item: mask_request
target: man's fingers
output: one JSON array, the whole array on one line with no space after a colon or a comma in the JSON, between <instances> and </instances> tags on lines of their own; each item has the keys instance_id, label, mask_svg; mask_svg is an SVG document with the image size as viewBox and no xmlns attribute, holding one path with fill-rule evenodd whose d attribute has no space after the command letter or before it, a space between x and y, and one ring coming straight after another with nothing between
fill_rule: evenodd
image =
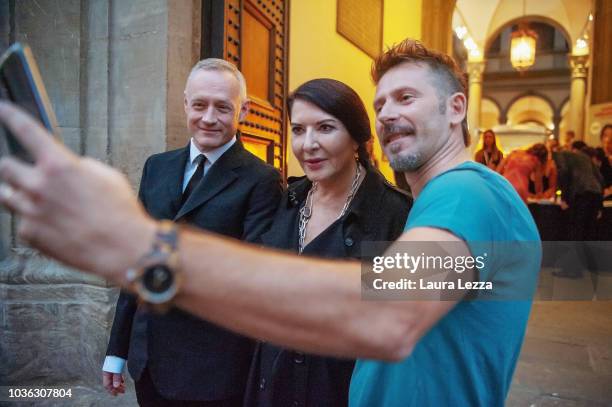
<instances>
[{"instance_id":1,"label":"man's fingers","mask_svg":"<svg viewBox=\"0 0 612 407\"><path fill-rule=\"evenodd\" d=\"M38 121L21 109L8 102L0 102L0 122L4 124L26 149L31 153L35 160L40 158L47 154L55 155L61 151L61 145Z\"/></svg>"},{"instance_id":2,"label":"man's fingers","mask_svg":"<svg viewBox=\"0 0 612 407\"><path fill-rule=\"evenodd\" d=\"M124 382L122 374L119 374L107 372L103 372L103 386L108 393L113 396L117 396L120 392L122 395L125 391Z\"/></svg>"},{"instance_id":3,"label":"man's fingers","mask_svg":"<svg viewBox=\"0 0 612 407\"><path fill-rule=\"evenodd\" d=\"M36 208L29 197L7 184L0 184L0 205L4 206L12 212L24 216L31 216L36 214Z\"/></svg>"},{"instance_id":4,"label":"man's fingers","mask_svg":"<svg viewBox=\"0 0 612 407\"><path fill-rule=\"evenodd\" d=\"M117 396L118 394L122 394L126 391L123 384L124 382L122 374L118 374L114 373L112 375L112 386L109 391L113 396Z\"/></svg>"},{"instance_id":5,"label":"man's fingers","mask_svg":"<svg viewBox=\"0 0 612 407\"><path fill-rule=\"evenodd\" d=\"M29 193L32 193L38 185L39 181L39 176L34 168L30 165L22 162L12 157L7 157L0 160L0 181L3 181L7 183L18 190L24 190Z\"/></svg>"},{"instance_id":6,"label":"man's fingers","mask_svg":"<svg viewBox=\"0 0 612 407\"><path fill-rule=\"evenodd\" d=\"M121 384L123 380L121 374L113 374L113 386L114 388L118 388Z\"/></svg>"},{"instance_id":7,"label":"man's fingers","mask_svg":"<svg viewBox=\"0 0 612 407\"><path fill-rule=\"evenodd\" d=\"M112 394L113 390L112 385L112 381L111 374L107 372L103 372L102 376L103 382L103 386L108 392Z\"/></svg>"},{"instance_id":8,"label":"man's fingers","mask_svg":"<svg viewBox=\"0 0 612 407\"><path fill-rule=\"evenodd\" d=\"M11 211L16 213L17 209L14 205L15 205L14 200L14 196L16 192L14 188L9 185L5 184L0 184L0 204L4 206Z\"/></svg>"}]
</instances>

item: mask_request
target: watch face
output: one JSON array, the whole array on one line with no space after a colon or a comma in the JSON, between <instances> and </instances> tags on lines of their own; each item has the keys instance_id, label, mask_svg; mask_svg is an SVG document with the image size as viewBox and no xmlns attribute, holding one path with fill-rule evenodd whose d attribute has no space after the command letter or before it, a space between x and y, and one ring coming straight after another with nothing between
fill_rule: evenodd
<instances>
[{"instance_id":1,"label":"watch face","mask_svg":"<svg viewBox=\"0 0 612 407\"><path fill-rule=\"evenodd\" d=\"M156 265L146 269L143 275L142 284L145 288L153 294L160 294L169 290L174 285L174 274L164 265Z\"/></svg>"}]
</instances>

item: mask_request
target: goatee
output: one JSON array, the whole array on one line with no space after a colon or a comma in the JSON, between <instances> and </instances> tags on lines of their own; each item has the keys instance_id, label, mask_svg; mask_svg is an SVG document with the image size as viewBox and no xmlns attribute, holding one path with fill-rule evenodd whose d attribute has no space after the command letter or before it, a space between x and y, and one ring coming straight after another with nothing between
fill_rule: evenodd
<instances>
[{"instance_id":1,"label":"goatee","mask_svg":"<svg viewBox=\"0 0 612 407\"><path fill-rule=\"evenodd\" d=\"M399 172L411 172L416 170L422 166L423 164L421 155L418 153L409 153L403 154L389 154L389 163L393 170Z\"/></svg>"}]
</instances>

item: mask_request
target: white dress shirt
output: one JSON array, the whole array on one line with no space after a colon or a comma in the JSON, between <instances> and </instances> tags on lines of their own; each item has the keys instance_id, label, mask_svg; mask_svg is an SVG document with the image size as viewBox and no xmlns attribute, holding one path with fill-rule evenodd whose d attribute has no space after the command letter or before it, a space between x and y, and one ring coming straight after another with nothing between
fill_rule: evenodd
<instances>
[{"instance_id":1,"label":"white dress shirt","mask_svg":"<svg viewBox=\"0 0 612 407\"><path fill-rule=\"evenodd\" d=\"M184 191L196 170L199 163L198 156L202 153L206 158L206 162L203 171L204 171L204 176L211 167L236 141L236 136L235 136L225 144L205 153L201 152L196 145L192 137L190 141L190 156L185 168L183 180L182 191ZM122 373L126 363L125 359L115 356L110 356L110 355L105 358L102 370L106 372L115 373Z\"/></svg>"},{"instance_id":2,"label":"white dress shirt","mask_svg":"<svg viewBox=\"0 0 612 407\"><path fill-rule=\"evenodd\" d=\"M213 150L204 153L199 150L192 138L190 144L190 156L185 169L185 173L184 173L182 190L184 191L196 170L199 163L197 158L201 153L206 157L207 161L204 166L204 176L210 168L236 141L236 136L235 136L225 144Z\"/></svg>"}]
</instances>

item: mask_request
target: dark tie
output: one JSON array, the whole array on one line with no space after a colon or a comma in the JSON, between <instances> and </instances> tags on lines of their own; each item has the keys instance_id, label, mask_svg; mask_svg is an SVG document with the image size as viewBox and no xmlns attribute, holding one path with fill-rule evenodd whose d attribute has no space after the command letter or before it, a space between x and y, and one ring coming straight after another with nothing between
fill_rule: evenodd
<instances>
[{"instance_id":1,"label":"dark tie","mask_svg":"<svg viewBox=\"0 0 612 407\"><path fill-rule=\"evenodd\" d=\"M195 159L200 161L199 162L196 170L192 176L183 193L182 198L182 203L185 203L193 191L197 186L202 179L204 174L204 166L207 160L203 154L201 154Z\"/></svg>"}]
</instances>

